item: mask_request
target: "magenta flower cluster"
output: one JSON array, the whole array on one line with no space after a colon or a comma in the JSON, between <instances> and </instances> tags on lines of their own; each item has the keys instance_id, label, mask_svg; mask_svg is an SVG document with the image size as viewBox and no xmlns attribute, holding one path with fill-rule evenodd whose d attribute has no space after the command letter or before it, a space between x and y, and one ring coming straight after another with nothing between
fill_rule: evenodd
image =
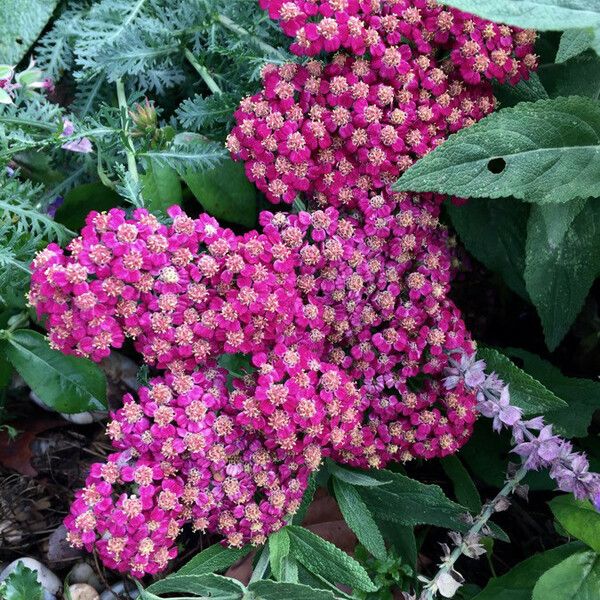
<instances>
[{"instance_id":1,"label":"magenta flower cluster","mask_svg":"<svg viewBox=\"0 0 600 600\"><path fill-rule=\"evenodd\" d=\"M273 203L292 203L301 194L311 209L294 214L262 212L261 229L238 236L205 214L194 220L173 206L166 225L143 209L90 214L80 236L64 250L52 244L34 260L30 302L45 319L53 348L99 361L130 338L146 363L163 373L134 397L128 396L107 429L117 451L104 464L95 465L66 522L72 544L96 549L107 566L139 576L161 570L176 553L176 540L184 524L222 535L229 545L261 544L297 510L310 476L325 456L355 467L381 468L393 461L440 457L456 452L470 437L477 412L477 391L462 379L450 388L443 383L451 352L472 356L475 350L459 311L448 296L453 270L452 244L439 220L441 196L393 193L391 184L403 171L456 130L474 123L494 109L490 81L465 77L459 60L439 58L440 52L463 52L465 26L473 22L472 40L486 30L483 23L451 11L460 27L449 24L444 40L428 33L430 16L418 23L398 12L403 2L330 1L262 2L299 41L308 30L311 43L303 53L343 49L326 64L314 60L264 69L264 91L241 102L228 146L235 158L245 161L248 175ZM484 46L491 57L501 44L511 64L502 63L511 80L527 73L518 65L536 62L523 56L530 35L491 25ZM251 366L245 373L227 373L218 363L225 355L245 355ZM357 22L366 30L361 43L355 48L343 24ZM442 17L433 4L415 0L409 5ZM504 79L489 66L477 72ZM335 25L342 34L327 37Z\"/></svg>"}]
</instances>

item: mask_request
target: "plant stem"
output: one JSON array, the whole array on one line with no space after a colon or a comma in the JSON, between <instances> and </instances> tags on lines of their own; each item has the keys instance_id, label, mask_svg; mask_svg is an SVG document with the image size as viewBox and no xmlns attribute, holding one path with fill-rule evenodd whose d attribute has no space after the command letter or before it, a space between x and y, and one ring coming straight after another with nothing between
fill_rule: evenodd
<instances>
[{"instance_id":1,"label":"plant stem","mask_svg":"<svg viewBox=\"0 0 600 600\"><path fill-rule=\"evenodd\" d=\"M195 69L203 80L209 89L213 94L222 95L222 90L204 65L200 64L196 58L190 50L186 48L184 52L187 59L190 63Z\"/></svg>"},{"instance_id":2,"label":"plant stem","mask_svg":"<svg viewBox=\"0 0 600 600\"><path fill-rule=\"evenodd\" d=\"M139 176L133 144L129 132L129 125L127 99L126 98L123 81L119 78L116 83L118 102L121 114L122 129L126 139L125 149L129 171L133 180L137 183L139 180Z\"/></svg>"},{"instance_id":3,"label":"plant stem","mask_svg":"<svg viewBox=\"0 0 600 600\"><path fill-rule=\"evenodd\" d=\"M498 502L512 494L529 471L525 466L521 466L519 470L511 477L507 481L505 485L493 500L485 505L469 530L465 535L465 537L475 536L480 533L483 528L496 511L495 508ZM453 550L449 556L444 562L430 583L426 587L422 596L422 600L435 600L437 593L437 582L442 575L451 573L455 564L466 548L465 541Z\"/></svg>"}]
</instances>

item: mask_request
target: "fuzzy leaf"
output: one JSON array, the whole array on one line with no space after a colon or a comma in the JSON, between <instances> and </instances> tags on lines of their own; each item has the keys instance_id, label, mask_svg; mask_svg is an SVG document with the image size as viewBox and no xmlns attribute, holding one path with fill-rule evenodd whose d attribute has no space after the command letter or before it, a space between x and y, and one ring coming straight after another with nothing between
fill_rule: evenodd
<instances>
[{"instance_id":1,"label":"fuzzy leaf","mask_svg":"<svg viewBox=\"0 0 600 600\"><path fill-rule=\"evenodd\" d=\"M1 0L0 5L0 63L15 65L20 62L46 25L58 3L58 0Z\"/></svg>"},{"instance_id":2,"label":"fuzzy leaf","mask_svg":"<svg viewBox=\"0 0 600 600\"><path fill-rule=\"evenodd\" d=\"M317 473L313 471L309 477L308 484L297 512L292 517L291 524L296 525L301 525L312 502L317 488Z\"/></svg>"},{"instance_id":3,"label":"fuzzy leaf","mask_svg":"<svg viewBox=\"0 0 600 600\"><path fill-rule=\"evenodd\" d=\"M13 572L0 585L0 597L4 600L42 600L44 592L38 580L37 573L27 567L20 561Z\"/></svg>"},{"instance_id":4,"label":"fuzzy leaf","mask_svg":"<svg viewBox=\"0 0 600 600\"><path fill-rule=\"evenodd\" d=\"M492 578L482 592L476 595L472 600L531 600L533 588L541 575L568 557L581 550L584 546L577 542L558 547L554 549L532 556L511 569L508 573L500 577ZM554 596L549 596L543 600L554 600Z\"/></svg>"},{"instance_id":5,"label":"fuzzy leaf","mask_svg":"<svg viewBox=\"0 0 600 600\"><path fill-rule=\"evenodd\" d=\"M22 329L14 332L9 336L6 354L8 359L25 381L41 400L52 409L62 413L78 413L90 410L101 410L107 408L106 393L106 378L97 365L86 359L65 355L50 348L45 337L34 331Z\"/></svg>"},{"instance_id":6,"label":"fuzzy leaf","mask_svg":"<svg viewBox=\"0 0 600 600\"><path fill-rule=\"evenodd\" d=\"M338 505L346 523L356 535L360 543L376 558L384 561L387 556L387 552L383 538L379 529L369 509L353 486L338 479L333 478L333 488Z\"/></svg>"},{"instance_id":7,"label":"fuzzy leaf","mask_svg":"<svg viewBox=\"0 0 600 600\"><path fill-rule=\"evenodd\" d=\"M508 356L519 358L523 363L522 368L567 403L568 407L550 411L545 414L546 420L554 425L557 432L564 437L570 438L577 437L586 437L595 412L600 409L600 383L592 380L564 376L558 368L534 354L518 349L510 348L504 351Z\"/></svg>"},{"instance_id":8,"label":"fuzzy leaf","mask_svg":"<svg viewBox=\"0 0 600 600\"><path fill-rule=\"evenodd\" d=\"M300 584L274 582L269 580L264 580L253 583L249 586L249 590L255 594L256 600L334 600L336 598L332 592L315 588Z\"/></svg>"},{"instance_id":9,"label":"fuzzy leaf","mask_svg":"<svg viewBox=\"0 0 600 600\"><path fill-rule=\"evenodd\" d=\"M565 63L545 65L539 69L539 76L550 97L554 98L573 95L590 97L596 100L600 97L600 57L592 52L587 52L572 59Z\"/></svg>"},{"instance_id":10,"label":"fuzzy leaf","mask_svg":"<svg viewBox=\"0 0 600 600\"><path fill-rule=\"evenodd\" d=\"M376 486L386 485L387 481L382 481L370 476L366 472L348 468L337 464L331 460L327 460L326 462L328 470L333 477L353 486L378 487Z\"/></svg>"},{"instance_id":11,"label":"fuzzy leaf","mask_svg":"<svg viewBox=\"0 0 600 600\"><path fill-rule=\"evenodd\" d=\"M586 500L577 500L570 494L557 497L550 501L549 505L555 518L560 524L569 534L585 543L596 552L600 552L600 516L590 502Z\"/></svg>"},{"instance_id":12,"label":"fuzzy leaf","mask_svg":"<svg viewBox=\"0 0 600 600\"><path fill-rule=\"evenodd\" d=\"M494 349L479 347L478 356L486 361L488 372L496 372L509 386L512 404L522 409L525 416L540 415L559 408L564 408L568 405L542 384L517 366L507 357Z\"/></svg>"},{"instance_id":13,"label":"fuzzy leaf","mask_svg":"<svg viewBox=\"0 0 600 600\"><path fill-rule=\"evenodd\" d=\"M499 200L480 199L471 201L462 206L456 206L449 201L447 208L454 227L468 251L490 270L500 274L508 286L523 298L528 299L523 276L525 268L525 248L527 236L527 221L530 208L527 204L512 198Z\"/></svg>"},{"instance_id":14,"label":"fuzzy leaf","mask_svg":"<svg viewBox=\"0 0 600 600\"><path fill-rule=\"evenodd\" d=\"M537 73L535 72L530 75L529 79L520 81L515 85L508 84L494 85L495 96L499 102L499 106L503 108L515 106L521 102L535 102L535 101L550 98Z\"/></svg>"},{"instance_id":15,"label":"fuzzy leaf","mask_svg":"<svg viewBox=\"0 0 600 600\"><path fill-rule=\"evenodd\" d=\"M183 175L184 180L198 201L207 212L216 218L251 228L256 225L257 215L257 199L256 188L250 183L246 177L243 165L234 162L230 159L226 159L216 168L202 172L186 171Z\"/></svg>"},{"instance_id":16,"label":"fuzzy leaf","mask_svg":"<svg viewBox=\"0 0 600 600\"><path fill-rule=\"evenodd\" d=\"M290 541L288 533L284 528L270 535L268 542L270 567L274 576L278 581L294 583L298 581L298 575L297 566L294 560L290 558Z\"/></svg>"},{"instance_id":17,"label":"fuzzy leaf","mask_svg":"<svg viewBox=\"0 0 600 600\"><path fill-rule=\"evenodd\" d=\"M600 168L600 104L588 98L570 97L521 104L500 111L487 117L478 123L453 135L444 143L412 166L393 187L398 191L435 192L470 198L497 198L510 196L535 203L566 202L578 197L600 196L600 183L596 174Z\"/></svg>"},{"instance_id":18,"label":"fuzzy leaf","mask_svg":"<svg viewBox=\"0 0 600 600\"><path fill-rule=\"evenodd\" d=\"M600 556L592 551L585 551L574 554L544 573L534 587L532 600L589 600L597 600L600 587Z\"/></svg>"},{"instance_id":19,"label":"fuzzy leaf","mask_svg":"<svg viewBox=\"0 0 600 600\"><path fill-rule=\"evenodd\" d=\"M441 464L446 474L452 481L457 500L475 514L480 512L482 505L479 493L468 472L458 457L451 455L441 460Z\"/></svg>"},{"instance_id":20,"label":"fuzzy leaf","mask_svg":"<svg viewBox=\"0 0 600 600\"><path fill-rule=\"evenodd\" d=\"M593 45L595 37L595 33L593 29L585 28L587 29L570 29L564 32L561 38L555 61L557 63L562 63L582 53Z\"/></svg>"},{"instance_id":21,"label":"fuzzy leaf","mask_svg":"<svg viewBox=\"0 0 600 600\"><path fill-rule=\"evenodd\" d=\"M237 580L213 574L194 575L190 574L184 575L175 574L167 577L151 585L145 590L145 594L152 600L159 594L172 594L179 593L194 594L194 596L185 596L191 600L199 596L202 598L208 598L216 600L242 600L245 594L245 587Z\"/></svg>"},{"instance_id":22,"label":"fuzzy leaf","mask_svg":"<svg viewBox=\"0 0 600 600\"><path fill-rule=\"evenodd\" d=\"M542 323L548 348L553 351L562 340L575 320L595 279L600 273L600 202L591 199L583 206L579 201L562 206L537 206L532 209L528 226L525 278L527 290L532 301L536 307Z\"/></svg>"},{"instance_id":23,"label":"fuzzy leaf","mask_svg":"<svg viewBox=\"0 0 600 600\"><path fill-rule=\"evenodd\" d=\"M226 547L216 543L198 554L177 571L177 575L201 575L220 572L224 571L250 553L252 549L249 545L239 549Z\"/></svg>"},{"instance_id":24,"label":"fuzzy leaf","mask_svg":"<svg viewBox=\"0 0 600 600\"><path fill-rule=\"evenodd\" d=\"M354 559L334 545L304 528L297 526L287 526L286 530L290 539L290 554L310 571L334 583L346 584L355 589L368 592L373 592L377 590L364 568Z\"/></svg>"}]
</instances>

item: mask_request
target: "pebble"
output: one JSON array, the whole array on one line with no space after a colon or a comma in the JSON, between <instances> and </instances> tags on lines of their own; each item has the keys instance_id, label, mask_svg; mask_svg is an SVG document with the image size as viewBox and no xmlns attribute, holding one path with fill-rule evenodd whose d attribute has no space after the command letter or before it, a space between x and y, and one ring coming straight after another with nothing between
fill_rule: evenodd
<instances>
[{"instance_id":1,"label":"pebble","mask_svg":"<svg viewBox=\"0 0 600 600\"><path fill-rule=\"evenodd\" d=\"M78 562L71 570L68 577L68 581L72 584L87 584L94 588L99 592L103 590L103 585L92 567L87 562Z\"/></svg>"},{"instance_id":2,"label":"pebble","mask_svg":"<svg viewBox=\"0 0 600 600\"><path fill-rule=\"evenodd\" d=\"M78 583L69 586L69 592L72 600L99 600L100 598L98 592L91 586L85 583Z\"/></svg>"},{"instance_id":3,"label":"pebble","mask_svg":"<svg viewBox=\"0 0 600 600\"><path fill-rule=\"evenodd\" d=\"M83 554L82 550L74 548L66 541L67 533L65 525L60 525L51 535L48 541L48 547L46 556L49 563L64 563L65 561L78 559ZM87 581L80 581L83 583L87 583Z\"/></svg>"},{"instance_id":4,"label":"pebble","mask_svg":"<svg viewBox=\"0 0 600 600\"><path fill-rule=\"evenodd\" d=\"M129 599L134 600L139 597L139 592L131 586L125 587L125 584L123 582L119 582L111 587L110 590L107 590L100 595L100 600L116 600L119 598L131 598Z\"/></svg>"},{"instance_id":5,"label":"pebble","mask_svg":"<svg viewBox=\"0 0 600 600\"><path fill-rule=\"evenodd\" d=\"M59 578L48 568L38 561L30 557L25 557L16 560L9 564L0 574L0 582L7 578L16 568L19 562L37 573L37 579L44 591L43 600L55 600L62 588L62 584Z\"/></svg>"}]
</instances>

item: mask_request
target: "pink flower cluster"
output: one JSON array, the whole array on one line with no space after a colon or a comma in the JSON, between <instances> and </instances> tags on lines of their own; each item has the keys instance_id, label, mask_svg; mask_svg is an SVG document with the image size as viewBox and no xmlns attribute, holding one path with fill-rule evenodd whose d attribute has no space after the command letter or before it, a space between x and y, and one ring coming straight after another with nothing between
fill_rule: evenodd
<instances>
[{"instance_id":1,"label":"pink flower cluster","mask_svg":"<svg viewBox=\"0 0 600 600\"><path fill-rule=\"evenodd\" d=\"M168 225L142 209L90 214L80 235L65 250L51 244L34 260L30 302L45 320L53 348L99 361L130 338L146 363L163 372L134 398L128 395L107 430L118 452L93 469L66 522L72 544L97 549L107 566L139 576L161 570L176 553L176 541L183 524L222 535L230 545L261 544L297 510L311 474L326 456L350 466L382 468L393 461L440 457L456 452L470 437L477 412L477 392L460 380L449 389L443 383L451 352L472 356L474 348L459 311L449 297L453 254L445 228L439 223L441 196L393 193L391 184L404 170L454 132L486 116L495 106L490 82L464 75L465 61L439 59L432 49L463 55L468 39L480 39L492 57L502 45L511 64L501 63L511 80L521 73L529 36L440 9L430 2L336 0L262 3L302 45L304 53L342 49L327 65L317 61L265 68L263 92L242 101L228 145L234 157L245 162L248 175L273 203L291 203L301 194L310 204L311 212L260 214L261 230L236 235L205 214L194 220L177 207L170 208ZM218 365L226 355L245 355L250 366L241 373L229 373ZM441 38L429 29L446 14L453 18ZM476 72L503 79L490 64Z\"/></svg>"},{"instance_id":2,"label":"pink flower cluster","mask_svg":"<svg viewBox=\"0 0 600 600\"><path fill-rule=\"evenodd\" d=\"M435 58L446 53L467 83L478 83L483 79L494 79L515 84L536 66L537 57L533 54L536 35L533 31L521 30L493 23L450 7L444 7L434 0L258 0L261 7L267 10L271 18L279 21L285 34L295 39L290 49L298 55L314 56L324 51L329 53L344 50L354 55L368 55L380 60L392 48L413 46L419 53Z\"/></svg>"}]
</instances>

